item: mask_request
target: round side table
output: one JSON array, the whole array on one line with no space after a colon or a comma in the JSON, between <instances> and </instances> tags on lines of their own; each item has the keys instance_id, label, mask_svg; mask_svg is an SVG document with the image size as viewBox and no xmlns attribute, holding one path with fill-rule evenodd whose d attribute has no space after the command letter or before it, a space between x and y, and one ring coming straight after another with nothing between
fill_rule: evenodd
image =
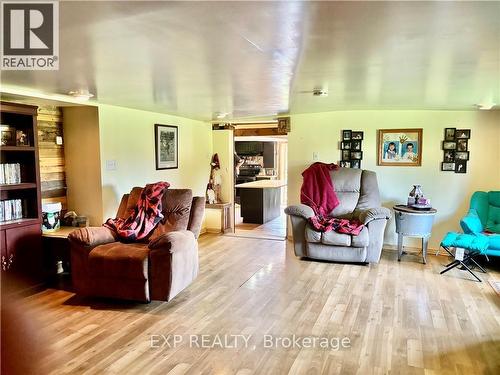
<instances>
[{"instance_id":1,"label":"round side table","mask_svg":"<svg viewBox=\"0 0 500 375\"><path fill-rule=\"evenodd\" d=\"M395 213L396 227L396 232L398 235L398 261L400 261L403 253L403 240L405 236L412 237L418 237L422 238L422 245L423 263L426 264L426 259L428 243L428 240L431 234L434 217L437 212L437 210L433 208L426 210L420 210L404 205L397 205L393 207Z\"/></svg>"}]
</instances>

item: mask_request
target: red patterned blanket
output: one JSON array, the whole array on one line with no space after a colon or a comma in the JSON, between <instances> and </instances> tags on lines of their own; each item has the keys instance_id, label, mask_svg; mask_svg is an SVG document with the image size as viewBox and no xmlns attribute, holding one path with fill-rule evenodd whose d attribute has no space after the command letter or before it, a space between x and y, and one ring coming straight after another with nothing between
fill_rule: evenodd
<instances>
[{"instance_id":1,"label":"red patterned blanket","mask_svg":"<svg viewBox=\"0 0 500 375\"><path fill-rule=\"evenodd\" d=\"M323 232L327 232L333 230L339 233L346 234L354 235L358 235L365 226L358 221L354 220L342 219L330 217L312 216L314 217L309 218L309 222L313 228L317 231Z\"/></svg>"},{"instance_id":2,"label":"red patterned blanket","mask_svg":"<svg viewBox=\"0 0 500 375\"><path fill-rule=\"evenodd\" d=\"M116 232L120 239L130 242L145 239L150 233L163 218L161 202L164 192L171 185L166 182L158 182L151 184L147 184L142 191L135 208L128 218L124 219L120 218L108 219L104 226Z\"/></svg>"}]
</instances>

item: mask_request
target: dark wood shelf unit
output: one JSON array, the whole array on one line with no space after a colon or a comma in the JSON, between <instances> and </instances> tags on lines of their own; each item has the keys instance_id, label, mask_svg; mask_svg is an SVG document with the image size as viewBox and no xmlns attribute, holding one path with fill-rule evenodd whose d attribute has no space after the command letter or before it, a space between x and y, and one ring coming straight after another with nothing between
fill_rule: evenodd
<instances>
[{"instance_id":1,"label":"dark wood shelf unit","mask_svg":"<svg viewBox=\"0 0 500 375\"><path fill-rule=\"evenodd\" d=\"M13 220L0 222L0 230L4 230L13 228L17 228L21 226L31 225L36 224L40 224L40 220L37 218L23 218L21 219Z\"/></svg>"},{"instance_id":2,"label":"dark wood shelf unit","mask_svg":"<svg viewBox=\"0 0 500 375\"><path fill-rule=\"evenodd\" d=\"M24 152L33 152L35 151L35 147L31 146L1 146L1 150L4 151Z\"/></svg>"},{"instance_id":3,"label":"dark wood shelf unit","mask_svg":"<svg viewBox=\"0 0 500 375\"><path fill-rule=\"evenodd\" d=\"M35 183L20 183L16 184L0 184L0 189L4 191L15 190L31 189L35 189L37 188L37 184Z\"/></svg>"},{"instance_id":4,"label":"dark wood shelf unit","mask_svg":"<svg viewBox=\"0 0 500 375\"><path fill-rule=\"evenodd\" d=\"M23 130L28 136L30 146L16 146L15 141L11 144L0 147L0 163L19 163L21 168L21 182L16 184L0 184L0 197L2 201L13 199L21 199L23 210L23 218L19 219L0 222L0 267L2 296L18 293L28 293L32 290L38 290L43 283L43 266L41 232L41 189L37 137L37 107L15 103L1 102L0 107L1 125L7 125L15 130Z\"/></svg>"}]
</instances>

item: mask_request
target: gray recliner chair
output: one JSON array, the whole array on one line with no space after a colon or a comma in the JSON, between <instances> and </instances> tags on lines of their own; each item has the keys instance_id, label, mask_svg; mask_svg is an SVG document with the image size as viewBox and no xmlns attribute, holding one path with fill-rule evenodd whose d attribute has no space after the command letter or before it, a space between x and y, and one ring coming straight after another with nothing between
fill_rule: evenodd
<instances>
[{"instance_id":1,"label":"gray recliner chair","mask_svg":"<svg viewBox=\"0 0 500 375\"><path fill-rule=\"evenodd\" d=\"M325 233L317 231L307 223L309 218L315 215L311 207L303 204L289 206L285 209L285 213L290 216L292 225L295 256L316 259L343 262L377 263L380 258L383 242L385 226L391 215L390 210L381 206L379 191L375 172L366 170L345 168L341 168L330 172L335 191L341 203L332 211L331 216L340 218L357 219L366 226L357 237L330 231Z\"/></svg>"}]
</instances>

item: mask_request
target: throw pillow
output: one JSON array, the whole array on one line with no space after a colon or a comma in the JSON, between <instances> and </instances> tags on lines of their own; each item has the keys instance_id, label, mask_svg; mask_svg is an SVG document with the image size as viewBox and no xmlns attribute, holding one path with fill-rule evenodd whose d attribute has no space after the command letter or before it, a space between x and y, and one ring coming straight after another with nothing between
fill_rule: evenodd
<instances>
[{"instance_id":1,"label":"throw pillow","mask_svg":"<svg viewBox=\"0 0 500 375\"><path fill-rule=\"evenodd\" d=\"M483 227L479 217L475 209L471 209L466 216L461 219L460 224L465 234L466 233L479 233L483 231Z\"/></svg>"}]
</instances>

